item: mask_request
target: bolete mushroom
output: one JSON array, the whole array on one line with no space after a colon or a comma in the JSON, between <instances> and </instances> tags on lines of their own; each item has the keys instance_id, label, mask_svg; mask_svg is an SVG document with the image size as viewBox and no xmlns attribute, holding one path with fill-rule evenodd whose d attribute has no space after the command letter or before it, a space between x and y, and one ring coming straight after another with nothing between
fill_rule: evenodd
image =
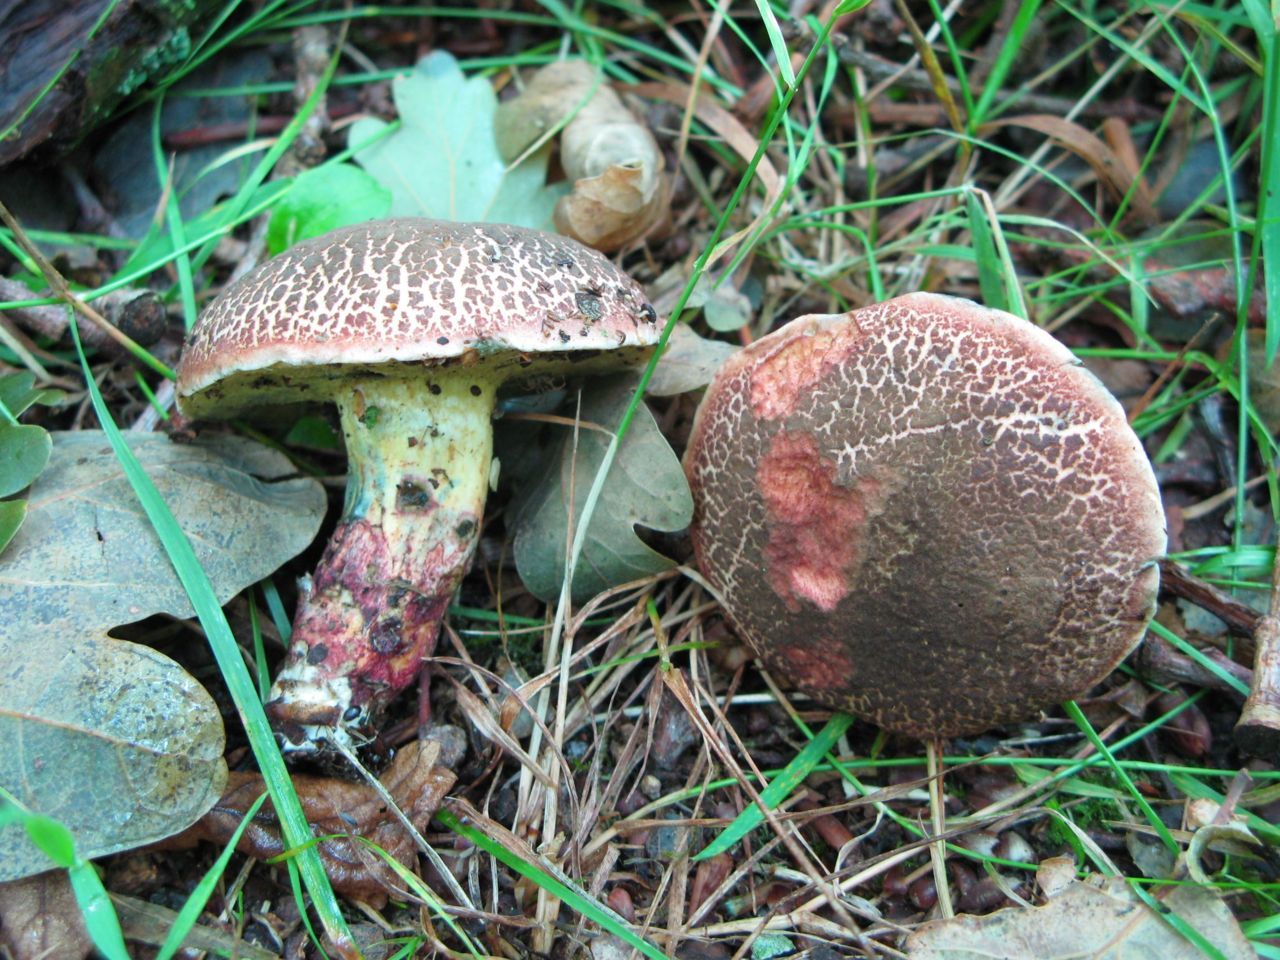
<instances>
[{"instance_id":1,"label":"bolete mushroom","mask_svg":"<svg viewBox=\"0 0 1280 960\"><path fill-rule=\"evenodd\" d=\"M491 418L503 384L636 362L659 336L656 314L639 286L600 254L566 238L510 226L394 218L345 228L296 245L226 289L200 318L188 337L177 386L180 409L188 416L228 418L254 407L296 401L332 401L338 406L349 463L344 512L299 604L286 662L275 680L269 711L290 746L309 749L326 738L350 738L417 676L477 542L491 471Z\"/></svg>"},{"instance_id":2,"label":"bolete mushroom","mask_svg":"<svg viewBox=\"0 0 1280 960\"><path fill-rule=\"evenodd\" d=\"M1099 682L1138 643L1154 610L1160 557L1166 546L1162 506L1152 469L1120 406L1063 345L1027 321L962 299L915 293L843 315L802 317L752 344L727 362L709 388L697 414L684 464L696 499L692 539L700 568L721 596L728 619L769 669L824 704L868 718L886 729L933 741L1028 717Z\"/></svg>"}]
</instances>

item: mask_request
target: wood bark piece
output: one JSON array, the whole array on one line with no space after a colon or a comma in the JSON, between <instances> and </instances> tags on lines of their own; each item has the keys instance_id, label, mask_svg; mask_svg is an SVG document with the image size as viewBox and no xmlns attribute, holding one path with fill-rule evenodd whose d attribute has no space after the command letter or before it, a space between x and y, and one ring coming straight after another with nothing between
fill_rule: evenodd
<instances>
[{"instance_id":1,"label":"wood bark piece","mask_svg":"<svg viewBox=\"0 0 1280 960\"><path fill-rule=\"evenodd\" d=\"M1270 609L1254 633L1256 648L1252 689L1234 731L1237 743L1247 753L1273 761L1280 756L1280 562L1274 565Z\"/></svg>"},{"instance_id":2,"label":"wood bark piece","mask_svg":"<svg viewBox=\"0 0 1280 960\"><path fill-rule=\"evenodd\" d=\"M93 302L112 325L141 346L151 346L163 336L168 321L165 306L156 293L148 290L122 289L99 298ZM68 312L65 306L55 305L9 308L3 312L29 332L60 340L67 332ZM106 350L116 355L125 353L124 348L100 327L80 317L78 330L86 346ZM0 277L0 302L17 302L46 298L48 294L33 291L19 281Z\"/></svg>"},{"instance_id":3,"label":"wood bark piece","mask_svg":"<svg viewBox=\"0 0 1280 960\"><path fill-rule=\"evenodd\" d=\"M0 0L0 135L0 165L16 160L40 147L67 148L103 119L131 92L185 60L193 44L187 25L203 22L224 3L220 0L121 0L95 31L95 27L111 0Z\"/></svg>"}]
</instances>

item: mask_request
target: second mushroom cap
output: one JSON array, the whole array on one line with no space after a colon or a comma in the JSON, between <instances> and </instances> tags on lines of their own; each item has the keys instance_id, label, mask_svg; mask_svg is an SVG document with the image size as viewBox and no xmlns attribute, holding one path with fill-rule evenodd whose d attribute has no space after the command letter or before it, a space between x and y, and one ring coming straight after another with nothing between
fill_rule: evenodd
<instances>
[{"instance_id":1,"label":"second mushroom cap","mask_svg":"<svg viewBox=\"0 0 1280 960\"><path fill-rule=\"evenodd\" d=\"M1059 342L1027 321L956 298L916 293L844 315L804 317L753 343L727 363L709 389L697 416L685 462L695 500L694 544L700 566L718 592L735 627L771 670L819 701L915 737L954 736L1022 718L1080 693L1104 677L1137 644L1154 609L1158 559L1165 550L1164 517L1153 471L1120 406Z\"/></svg>"}]
</instances>

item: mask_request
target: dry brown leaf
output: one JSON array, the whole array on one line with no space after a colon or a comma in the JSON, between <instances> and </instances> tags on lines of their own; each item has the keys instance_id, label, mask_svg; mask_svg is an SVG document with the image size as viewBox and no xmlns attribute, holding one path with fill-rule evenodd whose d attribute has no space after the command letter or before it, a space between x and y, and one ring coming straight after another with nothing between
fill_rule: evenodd
<instances>
[{"instance_id":1,"label":"dry brown leaf","mask_svg":"<svg viewBox=\"0 0 1280 960\"><path fill-rule=\"evenodd\" d=\"M759 141L733 114L714 103L705 92L694 100L694 115L749 164L758 150ZM763 155L756 167L756 175L764 186L766 192L755 218L746 226L729 236L721 239L706 266L710 268L745 238L754 234L757 229L774 215L773 208L786 186L785 182L777 172L768 157ZM690 98L688 86L670 83L652 82L635 86L631 89L639 96L662 100L684 106Z\"/></svg>"},{"instance_id":2,"label":"dry brown leaf","mask_svg":"<svg viewBox=\"0 0 1280 960\"><path fill-rule=\"evenodd\" d=\"M380 908L386 901L388 892L402 889L390 866L356 836L374 843L411 871L415 866L415 842L376 791L367 785L328 777L294 775L293 780L301 805L315 835L325 838L317 846L336 892ZM454 772L435 763L441 746L433 741L417 741L403 748L379 780L418 830L423 829L456 779ZM211 811L166 846L189 846L202 839L219 845L228 842L250 806L266 789L258 773L232 772L225 793ZM273 808L269 802L261 808L236 845L240 852L263 860L281 855L286 849Z\"/></svg>"},{"instance_id":3,"label":"dry brown leaf","mask_svg":"<svg viewBox=\"0 0 1280 960\"><path fill-rule=\"evenodd\" d=\"M550 64L535 73L521 94L500 106L494 125L501 154L510 162L569 117L560 135L560 157L566 176L575 183L572 192L558 201L554 214L557 230L597 249L610 253L646 233L664 210L667 191L663 156L651 132L623 103L615 91L599 77L595 68L584 61L573 60Z\"/></svg>"},{"instance_id":4,"label":"dry brown leaf","mask_svg":"<svg viewBox=\"0 0 1280 960\"><path fill-rule=\"evenodd\" d=\"M1040 908L1008 908L982 917L964 915L923 924L906 940L905 949L912 960L978 960L985 957L1012 960L1061 960L1084 957L1094 960L1116 960L1147 957L1163 960L1201 960L1203 954L1133 893L1124 879L1094 877L1092 882L1072 881ZM1226 904L1209 890L1194 886L1169 887L1156 898L1218 948L1228 960L1244 960L1257 957Z\"/></svg>"},{"instance_id":5,"label":"dry brown leaf","mask_svg":"<svg viewBox=\"0 0 1280 960\"><path fill-rule=\"evenodd\" d=\"M35 960L39 958L63 958L67 960L77 960L90 954L92 945L65 870L56 870L0 884L0 948L0 953L11 954L14 960Z\"/></svg>"},{"instance_id":6,"label":"dry brown leaf","mask_svg":"<svg viewBox=\"0 0 1280 960\"><path fill-rule=\"evenodd\" d=\"M694 99L694 116L714 133L746 163L750 163L758 151L759 141L733 113L717 104L705 90ZM661 100L684 107L691 96L688 84L655 81L634 86L630 89L637 95L645 98ZM764 155L756 167L755 174L766 189L765 207L769 206L781 192L785 185L769 157Z\"/></svg>"},{"instance_id":7,"label":"dry brown leaf","mask_svg":"<svg viewBox=\"0 0 1280 960\"><path fill-rule=\"evenodd\" d=\"M981 132L986 133L1002 126L1016 126L1040 132L1088 163L1098 177L1117 199L1129 194L1130 208L1137 219L1146 224L1160 222L1149 190L1143 181L1105 141L1080 125L1060 117L1046 114L1034 114L1006 118L984 125Z\"/></svg>"}]
</instances>

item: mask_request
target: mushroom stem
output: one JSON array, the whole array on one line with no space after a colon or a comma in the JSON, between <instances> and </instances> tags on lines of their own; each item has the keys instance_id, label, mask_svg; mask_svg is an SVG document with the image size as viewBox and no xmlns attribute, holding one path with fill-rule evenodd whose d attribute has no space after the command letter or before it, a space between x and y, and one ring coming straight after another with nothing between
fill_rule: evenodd
<instances>
[{"instance_id":1,"label":"mushroom stem","mask_svg":"<svg viewBox=\"0 0 1280 960\"><path fill-rule=\"evenodd\" d=\"M273 686L270 713L294 749L313 749L320 740L336 737L350 741L349 730L363 726L396 694L415 681L424 657L431 655L447 606L469 563L477 541L487 492L492 448L493 385L460 369L435 371L428 377L365 380L337 395L349 464L344 513L300 602L287 659Z\"/></svg>"}]
</instances>

